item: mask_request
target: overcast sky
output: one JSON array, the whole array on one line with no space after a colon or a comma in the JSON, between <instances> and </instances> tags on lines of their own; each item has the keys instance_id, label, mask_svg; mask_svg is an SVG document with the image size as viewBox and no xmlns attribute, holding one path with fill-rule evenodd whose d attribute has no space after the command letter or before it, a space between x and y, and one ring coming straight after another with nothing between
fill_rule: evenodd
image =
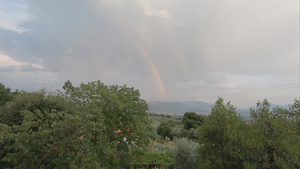
<instances>
[{"instance_id":1,"label":"overcast sky","mask_svg":"<svg viewBox=\"0 0 300 169\"><path fill-rule=\"evenodd\" d=\"M6 86L15 89L30 91L46 88L52 90L61 89L65 81L70 80L76 85L92 81L99 80L108 85L115 84L121 85L126 84L140 90L142 98L148 101L190 101L197 100L212 103L216 101L219 95L239 108L251 107L259 100L267 99L274 104L291 104L295 98L299 99L299 0L196 0L91 0L87 1L77 0L54 0L48 1L0 0L0 82Z\"/></svg>"}]
</instances>

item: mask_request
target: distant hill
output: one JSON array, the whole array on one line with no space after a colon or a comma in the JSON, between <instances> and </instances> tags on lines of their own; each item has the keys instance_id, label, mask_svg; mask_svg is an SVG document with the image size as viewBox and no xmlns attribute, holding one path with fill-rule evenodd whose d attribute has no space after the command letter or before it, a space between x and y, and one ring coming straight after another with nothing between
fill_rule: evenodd
<instances>
[{"instance_id":1,"label":"distant hill","mask_svg":"<svg viewBox=\"0 0 300 169\"><path fill-rule=\"evenodd\" d=\"M152 102L148 102L149 107L149 111L150 113L161 114L180 115L182 115L187 112L196 112L196 113L205 115L210 114L211 110L211 108L215 105L213 104L200 101L196 101L178 102L180 101L174 102L158 101L154 101ZM245 119L249 119L250 115L250 108L248 109L239 109L239 107L236 111ZM288 105L271 105L271 109L277 106L284 108L288 108ZM253 107L254 108L257 106Z\"/></svg>"},{"instance_id":2,"label":"distant hill","mask_svg":"<svg viewBox=\"0 0 300 169\"><path fill-rule=\"evenodd\" d=\"M208 114L211 112L211 108L212 108L214 104L197 101L179 102L170 102L157 101L153 102L148 102L149 108L149 112L152 113L172 114L183 114L186 112L195 112L203 114Z\"/></svg>"}]
</instances>

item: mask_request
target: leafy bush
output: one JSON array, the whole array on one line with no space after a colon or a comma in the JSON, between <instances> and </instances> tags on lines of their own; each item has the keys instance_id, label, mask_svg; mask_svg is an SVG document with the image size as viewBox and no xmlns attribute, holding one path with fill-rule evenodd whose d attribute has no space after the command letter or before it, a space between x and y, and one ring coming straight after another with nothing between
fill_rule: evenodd
<instances>
[{"instance_id":1,"label":"leafy bush","mask_svg":"<svg viewBox=\"0 0 300 169\"><path fill-rule=\"evenodd\" d=\"M204 120L204 116L196 114L195 112L186 112L184 115L184 116L182 121L184 125L184 129L187 129L188 130L192 128L196 129L198 127L202 125Z\"/></svg>"},{"instance_id":2,"label":"leafy bush","mask_svg":"<svg viewBox=\"0 0 300 169\"><path fill-rule=\"evenodd\" d=\"M176 144L175 148L174 146L175 164L176 168L185 169L198 169L199 167L199 156L198 154L199 144L190 140L186 138L180 138L175 140Z\"/></svg>"},{"instance_id":3,"label":"leafy bush","mask_svg":"<svg viewBox=\"0 0 300 169\"><path fill-rule=\"evenodd\" d=\"M157 128L157 134L163 137L164 139L167 135L169 137L173 137L169 134L171 133L171 129L169 125L165 123L161 123Z\"/></svg>"}]
</instances>

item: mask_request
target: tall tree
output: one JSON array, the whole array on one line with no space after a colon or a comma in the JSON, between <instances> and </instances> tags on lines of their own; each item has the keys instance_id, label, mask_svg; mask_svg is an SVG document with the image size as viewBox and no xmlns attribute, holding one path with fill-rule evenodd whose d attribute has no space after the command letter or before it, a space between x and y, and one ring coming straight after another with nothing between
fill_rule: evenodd
<instances>
[{"instance_id":1,"label":"tall tree","mask_svg":"<svg viewBox=\"0 0 300 169\"><path fill-rule=\"evenodd\" d=\"M65 96L69 102L78 103L85 106L87 109L92 108L98 108L105 127L103 131L108 140L115 143L116 156L111 156L102 162L112 162L108 165L113 165L129 153L127 145L143 146L148 144L150 139L154 137L150 119L147 112L148 106L145 101L141 99L139 91L128 87L126 85L122 86L115 85L107 86L99 81L96 81L85 84L81 83L80 87L74 87L70 81L67 81L63 87L65 91ZM126 138L126 143L125 145L124 138Z\"/></svg>"},{"instance_id":2,"label":"tall tree","mask_svg":"<svg viewBox=\"0 0 300 169\"><path fill-rule=\"evenodd\" d=\"M200 155L200 168L240 168L244 165L240 159L240 155L243 145L242 141L243 133L242 133L245 127L245 123L240 116L236 112L236 108L228 102L225 106L223 99L219 98L212 109L211 114L205 120L203 124L199 129L199 141L200 147L199 151Z\"/></svg>"},{"instance_id":3,"label":"tall tree","mask_svg":"<svg viewBox=\"0 0 300 169\"><path fill-rule=\"evenodd\" d=\"M300 168L300 149L299 151L300 143L300 137L298 128L300 111L299 110L299 101L295 100L294 106L291 106L289 110L277 107L271 110L271 105L266 99L262 102L257 102L257 108L253 108L249 111L251 111L252 125L258 133L259 137L258 142L263 145L261 150L265 158L261 160L260 164L262 164L262 168Z\"/></svg>"}]
</instances>

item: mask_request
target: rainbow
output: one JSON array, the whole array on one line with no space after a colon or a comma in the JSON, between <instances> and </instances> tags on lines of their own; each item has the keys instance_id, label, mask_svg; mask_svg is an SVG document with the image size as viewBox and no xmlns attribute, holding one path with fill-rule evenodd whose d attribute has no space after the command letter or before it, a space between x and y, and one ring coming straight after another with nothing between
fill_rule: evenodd
<instances>
[{"instance_id":1,"label":"rainbow","mask_svg":"<svg viewBox=\"0 0 300 169\"><path fill-rule=\"evenodd\" d=\"M135 40L135 41L139 47L140 49L146 57L151 66L152 67L157 79L163 95L165 99L166 97L167 99L167 93L165 89L165 86L160 75L158 70L149 53L148 52L139 40L127 29L124 25L120 24L121 26L131 38Z\"/></svg>"}]
</instances>

